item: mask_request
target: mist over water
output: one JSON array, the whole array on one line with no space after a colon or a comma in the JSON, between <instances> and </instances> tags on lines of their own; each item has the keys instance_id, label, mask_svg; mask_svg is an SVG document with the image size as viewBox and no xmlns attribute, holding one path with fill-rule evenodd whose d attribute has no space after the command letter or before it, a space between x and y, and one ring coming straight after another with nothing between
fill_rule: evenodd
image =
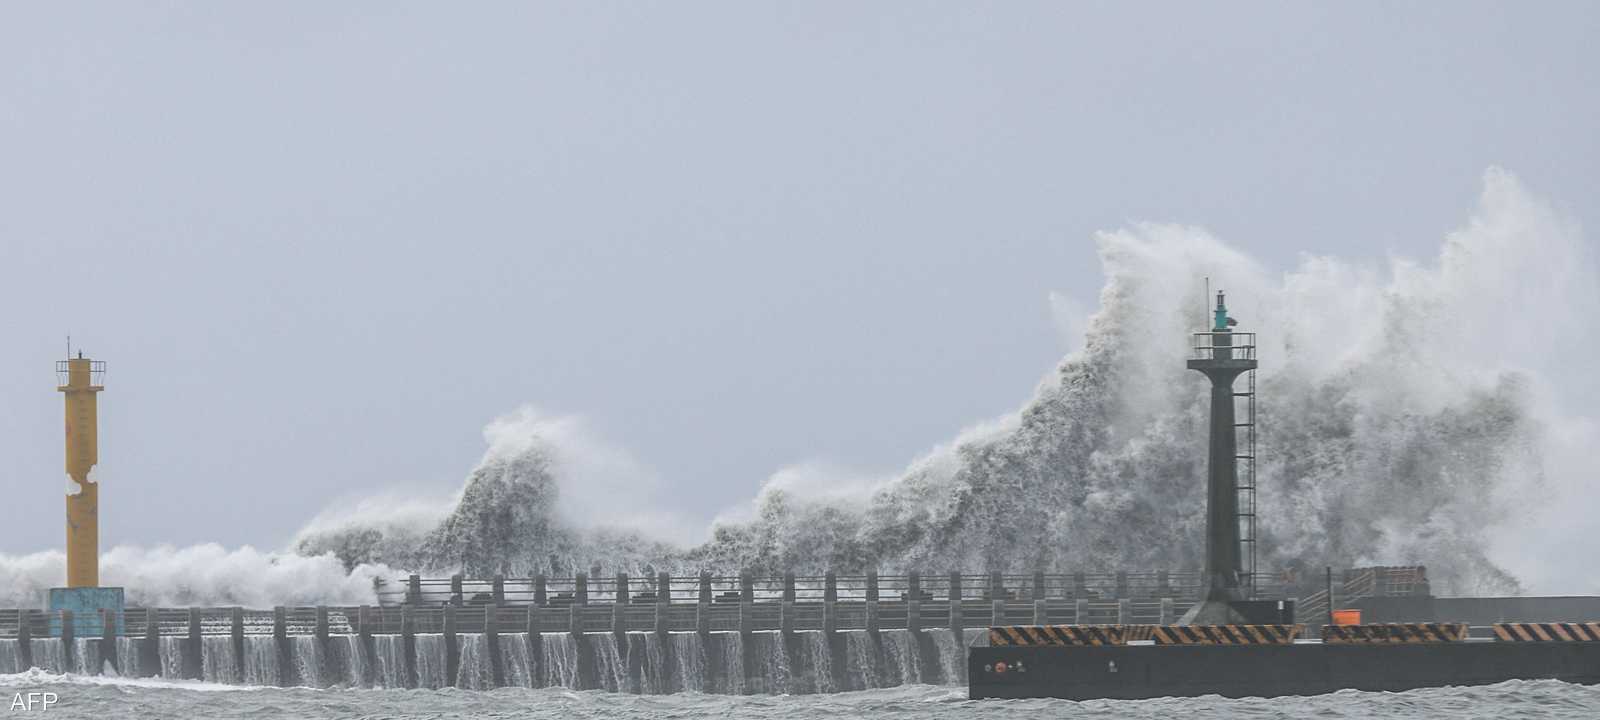
<instances>
[{"instance_id":1,"label":"mist over water","mask_svg":"<svg viewBox=\"0 0 1600 720\"><path fill-rule=\"evenodd\" d=\"M485 429L489 449L457 494L443 498L399 497L334 507L308 524L285 554L214 550L211 564L173 562L194 549L152 551L106 576L161 604L288 604L370 601L370 578L407 572L489 574L753 570L760 573L878 570L1056 572L1198 567L1201 563L1206 452L1206 380L1184 367L1190 334L1208 324L1206 286L1225 290L1240 331L1259 333L1261 567L1312 572L1324 565L1426 564L1437 594L1600 592L1600 573L1561 564L1560 550L1600 529L1584 502L1592 474L1585 451L1600 441L1600 427L1582 400L1596 389L1570 358L1592 357L1600 297L1594 258L1577 227L1505 172L1489 170L1477 206L1431 259L1374 261L1305 255L1289 272L1271 270L1199 228L1145 223L1096 237L1106 280L1096 302L1056 295L1051 304L1066 313L1093 306L1089 317L1062 317L1061 326L1083 329L1082 345L1046 375L1019 411L975 425L891 475L878 475L812 463L781 469L745 504L729 509L707 530L654 511L654 500L679 490L575 419L522 408ZM0 559L0 577L25 605L60 572L58 553ZM293 568L296 582L274 582L272 568ZM134 558L144 551L119 548L106 557Z\"/></svg>"}]
</instances>

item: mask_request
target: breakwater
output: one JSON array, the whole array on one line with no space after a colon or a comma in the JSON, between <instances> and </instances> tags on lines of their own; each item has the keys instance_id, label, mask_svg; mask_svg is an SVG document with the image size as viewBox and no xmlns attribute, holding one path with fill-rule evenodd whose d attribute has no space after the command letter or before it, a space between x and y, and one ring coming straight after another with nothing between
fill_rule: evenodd
<instances>
[{"instance_id":1,"label":"breakwater","mask_svg":"<svg viewBox=\"0 0 1600 720\"><path fill-rule=\"evenodd\" d=\"M1199 597L1198 572L1057 575L819 576L650 577L481 579L413 577L378 592L379 605L271 608L135 608L88 617L34 610L0 610L0 674L35 667L55 672L191 679L261 686L432 688L558 687L652 694L686 691L729 694L838 692L913 684L959 684L966 680L966 647L987 626L1024 624L1135 625L1170 624ZM1425 591L1419 568L1365 568L1343 574L1339 599Z\"/></svg>"},{"instance_id":2,"label":"breakwater","mask_svg":"<svg viewBox=\"0 0 1600 720\"><path fill-rule=\"evenodd\" d=\"M161 634L164 611L126 611L128 635L0 638L0 673L19 672L31 666L54 672L204 680L217 683L274 686L491 689L499 687L593 689L634 693L807 694L892 687L907 684L958 684L965 681L966 647L982 630L911 630L643 632L501 631L502 620L490 620L486 631L461 632L455 608L429 613L404 612L408 632L383 634L375 607L348 632L318 632L348 625L341 609L317 608L313 616L324 619L308 634L292 635L240 622L220 634L205 613L195 612L200 633ZM440 620L443 631L414 631L417 625L430 625ZM277 612L284 621L296 612Z\"/></svg>"}]
</instances>

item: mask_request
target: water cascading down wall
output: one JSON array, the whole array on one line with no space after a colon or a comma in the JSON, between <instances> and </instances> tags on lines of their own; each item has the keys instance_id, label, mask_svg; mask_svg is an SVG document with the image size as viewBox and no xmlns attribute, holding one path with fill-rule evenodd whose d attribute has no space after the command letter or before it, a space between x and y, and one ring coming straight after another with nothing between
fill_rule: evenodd
<instances>
[{"instance_id":1,"label":"water cascading down wall","mask_svg":"<svg viewBox=\"0 0 1600 720\"><path fill-rule=\"evenodd\" d=\"M580 612L564 616L519 608L448 607L383 613L369 607L350 614L325 608L275 610L270 623L246 622L243 610L128 610L126 633L94 637L47 637L25 630L13 638L0 638L0 673L19 672L33 666L51 672L193 679L219 683L271 686L426 688L556 687L653 694L679 692L804 694L875 688L909 684L956 684L964 682L965 647L980 631L941 629L775 630L589 631ZM548 631L549 619L572 619L580 627ZM41 630L45 617L30 618L21 627ZM458 631L465 624L478 632Z\"/></svg>"}]
</instances>

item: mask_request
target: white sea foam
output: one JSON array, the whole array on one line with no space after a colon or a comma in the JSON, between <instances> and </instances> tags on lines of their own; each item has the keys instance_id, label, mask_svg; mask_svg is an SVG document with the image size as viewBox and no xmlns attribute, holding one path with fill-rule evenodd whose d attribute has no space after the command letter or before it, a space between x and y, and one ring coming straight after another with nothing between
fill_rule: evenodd
<instances>
[{"instance_id":1,"label":"white sea foam","mask_svg":"<svg viewBox=\"0 0 1600 720\"><path fill-rule=\"evenodd\" d=\"M175 607L198 605L268 608L278 605L364 604L373 602L373 578L394 574L382 566L364 566L348 569L333 555L310 556L287 552L262 552L247 546L230 551L214 543L178 548L167 546L148 548L118 546L102 554L100 571L102 585L124 588L129 604ZM0 604L9 607L38 607L50 587L59 586L65 571L63 552L47 551L20 556L0 555Z\"/></svg>"}]
</instances>

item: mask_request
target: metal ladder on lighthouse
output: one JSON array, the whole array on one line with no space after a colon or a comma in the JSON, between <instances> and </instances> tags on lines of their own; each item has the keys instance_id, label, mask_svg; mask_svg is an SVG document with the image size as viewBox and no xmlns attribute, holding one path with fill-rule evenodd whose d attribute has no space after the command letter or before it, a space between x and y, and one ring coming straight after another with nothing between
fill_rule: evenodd
<instances>
[{"instance_id":1,"label":"metal ladder on lighthouse","mask_svg":"<svg viewBox=\"0 0 1600 720\"><path fill-rule=\"evenodd\" d=\"M1237 467L1238 521L1245 566L1241 580L1246 586L1247 599L1257 599L1257 524L1256 520L1257 450L1256 371L1250 370L1247 375L1247 384L1245 392L1233 392L1235 399L1243 398L1245 403L1242 422L1235 422L1236 433L1240 436L1239 450L1236 454Z\"/></svg>"}]
</instances>

